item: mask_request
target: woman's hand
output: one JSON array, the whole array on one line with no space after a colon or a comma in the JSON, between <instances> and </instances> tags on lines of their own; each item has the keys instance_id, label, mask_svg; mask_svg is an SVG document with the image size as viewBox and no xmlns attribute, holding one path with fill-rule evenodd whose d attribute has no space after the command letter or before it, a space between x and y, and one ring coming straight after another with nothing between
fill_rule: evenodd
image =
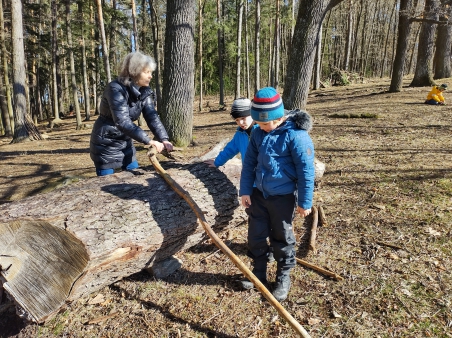
<instances>
[{"instance_id":1,"label":"woman's hand","mask_svg":"<svg viewBox=\"0 0 452 338\"><path fill-rule=\"evenodd\" d=\"M163 141L164 148L169 152L173 151L173 147L172 143L171 143L168 141Z\"/></svg>"},{"instance_id":2,"label":"woman's hand","mask_svg":"<svg viewBox=\"0 0 452 338\"><path fill-rule=\"evenodd\" d=\"M298 206L297 207L297 212L301 215L299 216L305 217L309 215L310 213L311 215L311 208L307 209L304 209Z\"/></svg>"},{"instance_id":3,"label":"woman's hand","mask_svg":"<svg viewBox=\"0 0 452 338\"><path fill-rule=\"evenodd\" d=\"M151 140L149 143L149 145L154 146L157 150L160 153L165 147L163 143L157 141Z\"/></svg>"}]
</instances>

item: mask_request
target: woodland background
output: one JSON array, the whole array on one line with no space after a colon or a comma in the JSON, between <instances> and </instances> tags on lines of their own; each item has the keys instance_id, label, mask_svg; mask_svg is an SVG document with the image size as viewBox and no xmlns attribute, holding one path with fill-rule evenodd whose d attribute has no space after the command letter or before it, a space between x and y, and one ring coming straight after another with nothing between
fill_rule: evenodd
<instances>
[{"instance_id":1,"label":"woodland background","mask_svg":"<svg viewBox=\"0 0 452 338\"><path fill-rule=\"evenodd\" d=\"M1 86L0 203L6 203L95 176L89 153L90 124L94 121L103 86L116 74L121 58L136 48L155 57L159 66L154 78L158 109L166 126L180 144L189 144L180 155L187 160L202 153L235 131L228 108L236 96L253 96L255 89L269 84L279 88L287 108L307 108L316 122L312 133L317 157L328 166L320 189L316 193L315 203L324 206L330 226L318 229L318 254L307 253L306 241L311 223L296 219L297 256L340 274L345 280L339 283L299 266L294 270L292 290L284 306L315 337L451 337L452 318L451 279L452 190L451 135L452 118L449 106L433 107L422 104L431 85L450 81L450 1L429 0L323 1L105 1L0 1ZM293 337L293 331L256 291L242 292L236 283L242 276L208 239L179 256L184 262L183 269L160 281L143 272L118 281L96 294L72 303L46 325L24 324L4 294L0 302L0 337L264 337ZM246 263L246 224L220 235ZM140 164L148 171L146 150L137 146ZM68 116L69 105L74 104L74 116ZM270 267L270 278L274 277L274 266ZM185 96L187 101L171 102Z\"/></svg>"},{"instance_id":2,"label":"woodland background","mask_svg":"<svg viewBox=\"0 0 452 338\"><path fill-rule=\"evenodd\" d=\"M78 129L83 127L81 110L86 120L97 112L104 86L116 75L120 62L127 53L138 50L153 56L158 64L152 86L155 90L160 114L173 142L180 145L190 144L192 136L194 95L199 95L198 110L203 110L203 95L216 95L219 101L208 103L210 109L223 109L225 94L250 97L262 86L272 86L282 91L285 108L305 108L309 90L331 85L345 85L371 77L391 77L390 92L401 91L403 75L414 74L411 86L431 86L435 79L451 77L451 33L450 16L452 8L450 0L317 0L311 1L245 0L173 0L111 1L2 0L0 10L0 43L1 47L0 106L2 115L0 134L13 138L13 142L41 138L35 126L38 121L49 120L60 122L60 117L68 113L70 105L74 107Z\"/></svg>"}]
</instances>

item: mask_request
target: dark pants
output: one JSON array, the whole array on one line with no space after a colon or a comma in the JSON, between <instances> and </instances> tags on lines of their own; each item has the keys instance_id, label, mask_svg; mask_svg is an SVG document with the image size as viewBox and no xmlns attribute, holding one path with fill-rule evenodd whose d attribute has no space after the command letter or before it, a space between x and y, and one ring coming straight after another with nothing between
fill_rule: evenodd
<instances>
[{"instance_id":1,"label":"dark pants","mask_svg":"<svg viewBox=\"0 0 452 338\"><path fill-rule=\"evenodd\" d=\"M104 169L96 168L96 172L97 176L104 176L114 174L114 169ZM126 165L123 165L122 168L124 170L132 170L138 168L139 166L137 161L133 161Z\"/></svg>"},{"instance_id":2,"label":"dark pants","mask_svg":"<svg viewBox=\"0 0 452 338\"><path fill-rule=\"evenodd\" d=\"M432 99L431 100L427 100L426 99L425 104L435 105L439 105L439 102L436 101Z\"/></svg>"},{"instance_id":3,"label":"dark pants","mask_svg":"<svg viewBox=\"0 0 452 338\"><path fill-rule=\"evenodd\" d=\"M254 188L251 198L251 206L246 209L249 216L248 235L248 254L254 261L254 266L266 266L269 249L267 242L267 236L270 240L270 244L273 248L274 256L277 263L277 274L284 274L295 266L295 251L294 247L296 242L292 226L292 222L296 203L296 198L294 193L285 195L271 196L265 198L260 190Z\"/></svg>"}]
</instances>

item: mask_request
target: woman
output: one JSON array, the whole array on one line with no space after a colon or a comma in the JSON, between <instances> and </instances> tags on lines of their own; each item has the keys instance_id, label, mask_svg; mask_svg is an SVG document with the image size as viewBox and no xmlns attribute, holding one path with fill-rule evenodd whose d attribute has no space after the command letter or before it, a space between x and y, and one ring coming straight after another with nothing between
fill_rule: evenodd
<instances>
[{"instance_id":1,"label":"woman","mask_svg":"<svg viewBox=\"0 0 452 338\"><path fill-rule=\"evenodd\" d=\"M153 98L153 93L149 86L156 63L152 58L139 52L127 54L123 62L119 77L108 84L104 91L99 110L100 114L93 127L90 143L90 155L95 165L97 176L113 174L115 168L121 168L127 170L132 170L139 167L136 157L136 150L133 144L133 140L148 145L154 145L159 153L163 150L172 151L174 146L168 141L168 135L154 107ZM134 123L139 117L141 113L151 131L157 140L151 140L147 133Z\"/></svg>"}]
</instances>

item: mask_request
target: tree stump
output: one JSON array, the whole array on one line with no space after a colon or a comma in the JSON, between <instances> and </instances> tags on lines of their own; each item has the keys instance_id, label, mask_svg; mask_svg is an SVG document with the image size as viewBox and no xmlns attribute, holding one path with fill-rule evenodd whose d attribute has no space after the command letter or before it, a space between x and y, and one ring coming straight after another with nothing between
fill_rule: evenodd
<instances>
[{"instance_id":1,"label":"tree stump","mask_svg":"<svg viewBox=\"0 0 452 338\"><path fill-rule=\"evenodd\" d=\"M78 182L64 188L0 206L0 275L4 281L4 289L18 306L18 311L29 320L40 323L52 317L64 304L89 294L167 258L200 242L205 236L203 229L197 222L196 217L186 202L176 194L152 168L148 167L134 172L124 172ZM191 196L205 213L206 220L216 231L246 222L246 213L239 206L238 191L241 163L233 160L219 170L210 168L204 162L186 165L176 164L167 164L165 169Z\"/></svg>"}]
</instances>

